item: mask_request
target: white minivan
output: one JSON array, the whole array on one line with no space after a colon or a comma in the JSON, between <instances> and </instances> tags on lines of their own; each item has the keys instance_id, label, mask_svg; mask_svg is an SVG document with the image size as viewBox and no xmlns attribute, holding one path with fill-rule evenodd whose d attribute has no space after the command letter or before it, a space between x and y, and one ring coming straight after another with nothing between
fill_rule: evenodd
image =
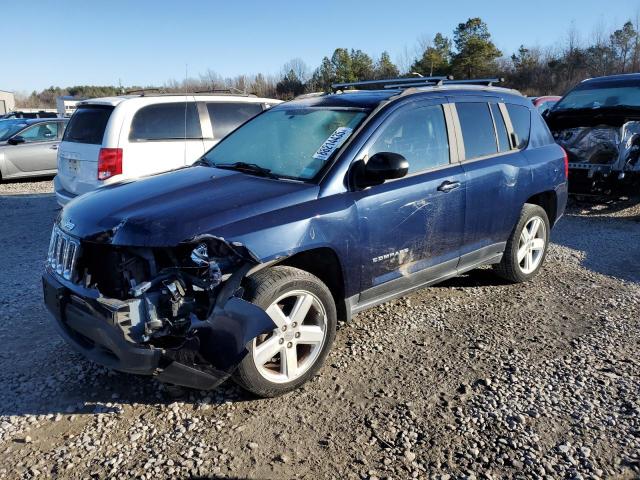
<instances>
[{"instance_id":1,"label":"white minivan","mask_svg":"<svg viewBox=\"0 0 640 480\"><path fill-rule=\"evenodd\" d=\"M70 120L58 149L58 173L54 180L54 186L58 203L62 206L77 196L105 185L178 168L193 163L222 138L247 120L281 101L249 95L207 94L141 94L91 99L77 103L77 109Z\"/></svg>"}]
</instances>

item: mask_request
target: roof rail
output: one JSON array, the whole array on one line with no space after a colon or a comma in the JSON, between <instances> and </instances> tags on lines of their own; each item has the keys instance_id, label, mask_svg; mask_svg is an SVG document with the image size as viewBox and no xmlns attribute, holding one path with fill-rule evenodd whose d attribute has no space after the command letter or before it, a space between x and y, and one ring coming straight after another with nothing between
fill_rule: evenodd
<instances>
[{"instance_id":1,"label":"roof rail","mask_svg":"<svg viewBox=\"0 0 640 480\"><path fill-rule=\"evenodd\" d=\"M129 90L125 92L125 95L139 94L141 96L173 96L196 95L205 95L209 94L218 95L232 95L239 96L256 97L255 93L246 93L238 89L232 87L227 89L220 89L202 90L191 92L169 92L164 88L153 88Z\"/></svg>"},{"instance_id":2,"label":"roof rail","mask_svg":"<svg viewBox=\"0 0 640 480\"><path fill-rule=\"evenodd\" d=\"M226 88L216 88L204 90L199 90L192 93L197 94L205 94L207 93L220 94L247 95L248 96L255 95L239 89L234 87L230 87Z\"/></svg>"},{"instance_id":3,"label":"roof rail","mask_svg":"<svg viewBox=\"0 0 640 480\"><path fill-rule=\"evenodd\" d=\"M366 86L377 86L384 87L389 84L411 84L411 85L428 83L433 84L454 78L451 76L434 76L432 77L403 77L387 79L371 80L360 81L356 82L336 83L332 84L331 87L333 91L342 90L346 88Z\"/></svg>"},{"instance_id":4,"label":"roof rail","mask_svg":"<svg viewBox=\"0 0 640 480\"><path fill-rule=\"evenodd\" d=\"M358 87L381 87L385 89L401 89L424 86L461 85L476 85L493 86L494 84L504 82L504 78L491 78L465 79L455 80L453 76L447 76L417 77L398 78L375 80L369 80L357 82L341 83L336 83L331 86L333 92L347 88Z\"/></svg>"},{"instance_id":5,"label":"roof rail","mask_svg":"<svg viewBox=\"0 0 640 480\"><path fill-rule=\"evenodd\" d=\"M463 84L479 85L492 86L497 83L502 83L506 80L502 77L497 77L493 78L486 78L470 79L466 79L454 80L446 81L445 84L458 84L465 85Z\"/></svg>"},{"instance_id":6,"label":"roof rail","mask_svg":"<svg viewBox=\"0 0 640 480\"><path fill-rule=\"evenodd\" d=\"M134 89L125 91L126 96L127 95L134 94L139 94L143 96L148 92L163 92L164 90L160 88L142 88L140 89Z\"/></svg>"}]
</instances>

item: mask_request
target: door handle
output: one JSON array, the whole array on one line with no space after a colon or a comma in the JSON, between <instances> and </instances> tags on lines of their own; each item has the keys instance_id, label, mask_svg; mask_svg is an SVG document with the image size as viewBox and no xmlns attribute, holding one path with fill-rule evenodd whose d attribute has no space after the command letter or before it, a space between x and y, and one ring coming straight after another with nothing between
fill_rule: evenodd
<instances>
[{"instance_id":1,"label":"door handle","mask_svg":"<svg viewBox=\"0 0 640 480\"><path fill-rule=\"evenodd\" d=\"M459 181L444 181L436 190L441 191L447 193L461 186Z\"/></svg>"},{"instance_id":2,"label":"door handle","mask_svg":"<svg viewBox=\"0 0 640 480\"><path fill-rule=\"evenodd\" d=\"M58 145L53 145L49 148L53 150L58 150Z\"/></svg>"}]
</instances>

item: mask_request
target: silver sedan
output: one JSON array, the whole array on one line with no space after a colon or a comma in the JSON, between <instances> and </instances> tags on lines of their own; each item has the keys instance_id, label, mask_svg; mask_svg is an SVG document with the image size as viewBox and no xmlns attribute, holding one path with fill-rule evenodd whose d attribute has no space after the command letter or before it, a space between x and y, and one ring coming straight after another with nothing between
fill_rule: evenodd
<instances>
[{"instance_id":1,"label":"silver sedan","mask_svg":"<svg viewBox=\"0 0 640 480\"><path fill-rule=\"evenodd\" d=\"M57 168L57 149L68 119L9 119L0 121L0 180L5 179L50 175L55 175Z\"/></svg>"}]
</instances>

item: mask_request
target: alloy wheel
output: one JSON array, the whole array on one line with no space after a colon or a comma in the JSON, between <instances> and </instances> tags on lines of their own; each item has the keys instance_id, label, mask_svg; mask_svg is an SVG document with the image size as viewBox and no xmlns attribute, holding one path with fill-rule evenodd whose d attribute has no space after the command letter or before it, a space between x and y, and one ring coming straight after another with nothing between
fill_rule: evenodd
<instances>
[{"instance_id":1,"label":"alloy wheel","mask_svg":"<svg viewBox=\"0 0 640 480\"><path fill-rule=\"evenodd\" d=\"M534 216L527 221L523 228L520 236L517 254L517 260L519 267L524 274L529 274L536 270L541 263L546 245L546 227L543 219L538 216Z\"/></svg>"},{"instance_id":2,"label":"alloy wheel","mask_svg":"<svg viewBox=\"0 0 640 480\"><path fill-rule=\"evenodd\" d=\"M276 383L284 383L292 381L300 377L315 363L321 351L326 338L327 330L327 317L325 309L319 299L313 294L304 290L295 290L284 294L277 299L267 308L266 312L276 325L276 329L253 340L253 357L257 370L263 378Z\"/></svg>"}]
</instances>

